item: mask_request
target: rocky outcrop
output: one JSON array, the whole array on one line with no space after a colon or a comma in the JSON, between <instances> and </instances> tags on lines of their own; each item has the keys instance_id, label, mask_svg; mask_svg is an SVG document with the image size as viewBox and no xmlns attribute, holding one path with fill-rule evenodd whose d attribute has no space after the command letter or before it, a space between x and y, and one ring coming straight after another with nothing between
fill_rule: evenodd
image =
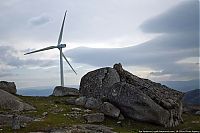
<instances>
[{"instance_id":1,"label":"rocky outcrop","mask_svg":"<svg viewBox=\"0 0 200 133\"><path fill-rule=\"evenodd\" d=\"M16 111L29 110L33 110L36 109L32 106L24 102L19 98L3 90L0 90L0 108L4 109L8 109Z\"/></svg>"},{"instance_id":2,"label":"rocky outcrop","mask_svg":"<svg viewBox=\"0 0 200 133\"><path fill-rule=\"evenodd\" d=\"M34 120L34 118L29 117L21 115L14 115L6 114L8 115L2 114L0 114L0 126L6 126L4 125L8 126L12 126L13 129L17 129L15 128L20 129L18 128L22 127L23 124L26 123L30 122Z\"/></svg>"},{"instance_id":3,"label":"rocky outcrop","mask_svg":"<svg viewBox=\"0 0 200 133\"><path fill-rule=\"evenodd\" d=\"M16 94L17 90L16 91L16 86L14 82L0 81L0 90L3 90L13 94Z\"/></svg>"},{"instance_id":4,"label":"rocky outcrop","mask_svg":"<svg viewBox=\"0 0 200 133\"><path fill-rule=\"evenodd\" d=\"M81 95L88 97L94 97L100 99L104 101L108 101L113 104L118 108L119 108L123 115L127 116L136 120L149 122L158 124L166 127L170 127L177 126L182 120L181 116L182 112L182 108L181 99L183 95L182 93L174 90L158 83L153 82L147 79L143 79L136 76L127 71L122 68L121 64L115 64L113 68L107 68L109 67L98 69L88 73L82 77L80 85L80 91Z\"/></svg>"},{"instance_id":5,"label":"rocky outcrop","mask_svg":"<svg viewBox=\"0 0 200 133\"><path fill-rule=\"evenodd\" d=\"M79 92L78 89L74 88L64 87L60 86L56 86L54 89L52 96L79 96Z\"/></svg>"},{"instance_id":6,"label":"rocky outcrop","mask_svg":"<svg viewBox=\"0 0 200 133\"><path fill-rule=\"evenodd\" d=\"M80 106L81 106L87 109L91 109L102 113L106 115L107 116L109 116L115 118L119 118L120 114L120 110L116 107L110 103L108 102L101 103L103 102L99 99L93 98L95 97L90 97L88 98L84 96L83 96L81 97L80 97L76 99L74 104Z\"/></svg>"}]
</instances>

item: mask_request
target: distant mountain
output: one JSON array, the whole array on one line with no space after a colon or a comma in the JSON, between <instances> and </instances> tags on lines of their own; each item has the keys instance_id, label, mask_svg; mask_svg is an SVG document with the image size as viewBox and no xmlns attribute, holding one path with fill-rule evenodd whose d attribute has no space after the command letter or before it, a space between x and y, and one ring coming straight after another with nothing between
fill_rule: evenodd
<instances>
[{"instance_id":1,"label":"distant mountain","mask_svg":"<svg viewBox=\"0 0 200 133\"><path fill-rule=\"evenodd\" d=\"M199 80L191 80L187 81L166 81L160 82L163 84L169 87L179 91L184 92L190 91L196 89L200 89L199 84Z\"/></svg>"},{"instance_id":2,"label":"distant mountain","mask_svg":"<svg viewBox=\"0 0 200 133\"><path fill-rule=\"evenodd\" d=\"M200 89L196 89L191 91L186 92L183 98L183 102L184 104L195 105L200 105Z\"/></svg>"},{"instance_id":3,"label":"distant mountain","mask_svg":"<svg viewBox=\"0 0 200 133\"><path fill-rule=\"evenodd\" d=\"M53 86L37 86L39 87L35 87L23 88L17 89L17 94L25 96L48 96L52 94L53 93L53 89L56 87ZM69 85L69 87L78 88L80 87L77 85Z\"/></svg>"},{"instance_id":4,"label":"distant mountain","mask_svg":"<svg viewBox=\"0 0 200 133\"><path fill-rule=\"evenodd\" d=\"M54 87L52 86L38 86L40 87L36 87L22 88L17 90L17 94L25 96L48 96L52 94Z\"/></svg>"},{"instance_id":5,"label":"distant mountain","mask_svg":"<svg viewBox=\"0 0 200 133\"><path fill-rule=\"evenodd\" d=\"M182 92L186 92L196 89L200 89L199 84L199 80L191 80L189 81L166 81L160 82L163 84L169 87ZM17 90L17 94L23 95L26 96L48 96L52 94L54 87L55 86L41 86L37 87L33 87L25 88L21 88ZM69 85L69 87L78 88L79 88L79 85Z\"/></svg>"}]
</instances>

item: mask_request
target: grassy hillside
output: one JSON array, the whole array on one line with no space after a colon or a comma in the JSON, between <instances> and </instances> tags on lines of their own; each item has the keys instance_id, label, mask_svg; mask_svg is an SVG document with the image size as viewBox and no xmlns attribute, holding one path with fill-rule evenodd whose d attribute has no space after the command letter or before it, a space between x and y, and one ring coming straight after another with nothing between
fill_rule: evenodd
<instances>
[{"instance_id":1,"label":"grassy hillside","mask_svg":"<svg viewBox=\"0 0 200 133\"><path fill-rule=\"evenodd\" d=\"M18 96L26 102L31 104L37 108L37 110L35 111L19 112L19 114L21 114L37 118L41 118L40 121L35 121L31 123L28 123L26 127L19 130L17 131L26 133L24 132L37 131L47 131L53 128L63 127L67 126L71 126L77 124L84 124L86 123L82 116L82 115L86 113L84 112L85 108L78 107L82 109L79 114L72 117L70 114L72 112L72 108L76 107L78 106L71 105L67 105L64 103L65 99L70 98L68 97L38 97ZM183 118L185 122L182 124L175 128L166 128L156 125L147 123L139 122L129 119L123 120L121 125L117 124L118 120L116 119L110 118L106 118L104 122L102 123L94 123L97 124L101 124L110 127L114 128L113 130L117 132L124 132L122 133L131 132L137 132L140 130L200 130L200 122L200 116L188 114L183 114ZM9 127L0 127L1 128L0 132L13 132L11 128ZM48 114L44 118L43 114L44 112L48 112ZM94 112L96 111L91 111Z\"/></svg>"}]
</instances>

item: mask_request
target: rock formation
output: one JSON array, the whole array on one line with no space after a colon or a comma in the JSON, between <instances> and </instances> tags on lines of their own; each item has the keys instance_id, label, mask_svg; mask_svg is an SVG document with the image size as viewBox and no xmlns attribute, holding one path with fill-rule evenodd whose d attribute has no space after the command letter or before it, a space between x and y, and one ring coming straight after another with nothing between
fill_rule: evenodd
<instances>
[{"instance_id":1,"label":"rock formation","mask_svg":"<svg viewBox=\"0 0 200 133\"><path fill-rule=\"evenodd\" d=\"M0 90L0 108L4 109L8 109L16 111L29 110L31 110L36 109L34 107L24 102L19 98L3 90Z\"/></svg>"},{"instance_id":2,"label":"rock formation","mask_svg":"<svg viewBox=\"0 0 200 133\"><path fill-rule=\"evenodd\" d=\"M113 104L118 108L119 108L123 115L137 120L154 123L165 126L166 127L170 127L177 126L182 120L181 116L182 112L182 108L181 99L183 95L182 93L174 90L158 83L153 82L147 79L143 79L138 77L123 69L121 64L115 64L113 68L108 67L95 70L88 73L82 77L80 85L80 92L82 96L93 97L105 101L105 100Z\"/></svg>"},{"instance_id":3,"label":"rock formation","mask_svg":"<svg viewBox=\"0 0 200 133\"><path fill-rule=\"evenodd\" d=\"M16 86L14 82L0 81L0 90L3 90L13 94L16 94L17 90L16 91Z\"/></svg>"},{"instance_id":4,"label":"rock formation","mask_svg":"<svg viewBox=\"0 0 200 133\"><path fill-rule=\"evenodd\" d=\"M1 127L2 125L6 126L4 125L9 126L14 126L12 127L18 126L18 127L22 125L23 123L27 123L32 121L35 119L33 118L21 115L15 115L5 114L7 115L3 114L0 114L0 123ZM16 117L18 121L16 126L16 124ZM21 125L18 125L19 124Z\"/></svg>"},{"instance_id":5,"label":"rock formation","mask_svg":"<svg viewBox=\"0 0 200 133\"><path fill-rule=\"evenodd\" d=\"M60 86L56 86L54 89L53 94L51 95L56 96L78 96L79 94L79 93L78 89L74 88L64 87Z\"/></svg>"},{"instance_id":6,"label":"rock formation","mask_svg":"<svg viewBox=\"0 0 200 133\"><path fill-rule=\"evenodd\" d=\"M81 106L87 109L91 109L99 112L105 114L103 115L109 116L114 118L118 118L121 119L119 118L121 115L121 117L123 120L122 116L123 117L122 114L120 115L120 110L116 107L110 103L108 102L103 102L99 99L93 98L95 97L90 97L88 98L84 96L77 98L74 103L74 105ZM71 104L72 103L70 98L69 98L70 103L67 104Z\"/></svg>"}]
</instances>

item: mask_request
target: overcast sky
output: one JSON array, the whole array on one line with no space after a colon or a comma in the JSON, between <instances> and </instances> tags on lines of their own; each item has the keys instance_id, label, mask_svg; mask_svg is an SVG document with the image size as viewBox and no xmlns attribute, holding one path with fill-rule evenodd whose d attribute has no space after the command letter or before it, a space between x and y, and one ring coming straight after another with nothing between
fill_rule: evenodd
<instances>
[{"instance_id":1,"label":"overcast sky","mask_svg":"<svg viewBox=\"0 0 200 133\"><path fill-rule=\"evenodd\" d=\"M199 79L199 0L117 0L39 0L0 0L0 80L14 81L18 88L41 86L54 86L60 84L59 61L59 54L58 50L52 50L25 56L23 54L29 51L53 45L56 45L64 13L66 9L68 10L63 37L63 43L68 44L64 52L78 73L77 77L72 71L65 62L64 65L65 85L78 85L82 76L88 72L97 68L108 66L112 67L114 63L121 63L127 70L138 76L151 79L158 82L163 81L183 81Z\"/></svg>"}]
</instances>

